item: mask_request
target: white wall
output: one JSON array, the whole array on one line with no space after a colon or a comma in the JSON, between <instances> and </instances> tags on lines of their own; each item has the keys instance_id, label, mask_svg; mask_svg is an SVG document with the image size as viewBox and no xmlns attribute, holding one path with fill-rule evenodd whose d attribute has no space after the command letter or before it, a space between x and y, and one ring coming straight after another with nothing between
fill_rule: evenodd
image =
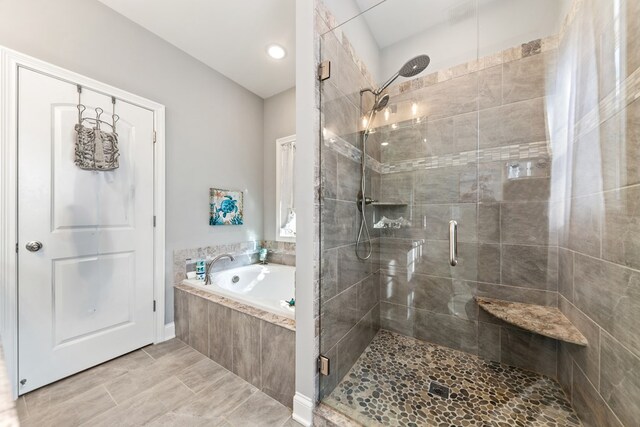
<instances>
[{"instance_id":1,"label":"white wall","mask_svg":"<svg viewBox=\"0 0 640 427\"><path fill-rule=\"evenodd\" d=\"M382 49L380 59L380 70L385 75L393 75L403 63L416 55L426 53L432 58L427 72L433 72L463 63L539 38L543 38L557 33L561 22L566 13L567 0L481 0L478 4L478 15L474 14L466 19L453 22L446 21L427 30L393 44ZM391 3L384 7L391 7Z\"/></svg>"},{"instance_id":2,"label":"white wall","mask_svg":"<svg viewBox=\"0 0 640 427\"><path fill-rule=\"evenodd\" d=\"M166 203L166 322L173 320L172 254L175 249L259 239L262 235L263 191L263 160L261 155L263 147L263 100L225 77L95 0L0 0L0 44L166 105L167 176ZM208 227L208 189L213 186L245 190L245 226Z\"/></svg>"},{"instance_id":3,"label":"white wall","mask_svg":"<svg viewBox=\"0 0 640 427\"><path fill-rule=\"evenodd\" d=\"M297 229L296 242L296 392L294 399L294 419L307 426L311 425L313 408L317 389L315 379L317 373L315 356L318 342L316 338L314 279L317 268L317 245L315 241L315 198L316 162L316 144L319 137L319 116L315 99L316 81L314 73L310 72L317 64L315 55L317 51L314 41L314 1L303 1L296 4L296 135L297 141L295 171L296 184L295 189Z\"/></svg>"},{"instance_id":4,"label":"white wall","mask_svg":"<svg viewBox=\"0 0 640 427\"><path fill-rule=\"evenodd\" d=\"M264 206L263 219L264 240L275 240L277 231L276 222L276 139L295 134L296 111L295 88L291 88L264 100L264 165L263 184Z\"/></svg>"}]
</instances>

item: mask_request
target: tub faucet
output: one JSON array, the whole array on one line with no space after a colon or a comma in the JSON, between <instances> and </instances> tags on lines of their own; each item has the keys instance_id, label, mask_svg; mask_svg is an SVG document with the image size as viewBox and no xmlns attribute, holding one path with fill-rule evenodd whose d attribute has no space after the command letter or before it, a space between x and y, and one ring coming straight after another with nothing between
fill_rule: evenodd
<instances>
[{"instance_id":1,"label":"tub faucet","mask_svg":"<svg viewBox=\"0 0 640 427\"><path fill-rule=\"evenodd\" d=\"M205 274L205 285L209 285L211 284L210 273L212 266L217 262L222 259L227 258L232 262L236 259L230 254L225 253L217 256L214 258L207 264Z\"/></svg>"},{"instance_id":2,"label":"tub faucet","mask_svg":"<svg viewBox=\"0 0 640 427\"><path fill-rule=\"evenodd\" d=\"M262 265L264 265L268 264L267 258L269 252L267 248L261 248L259 252L259 260Z\"/></svg>"}]
</instances>

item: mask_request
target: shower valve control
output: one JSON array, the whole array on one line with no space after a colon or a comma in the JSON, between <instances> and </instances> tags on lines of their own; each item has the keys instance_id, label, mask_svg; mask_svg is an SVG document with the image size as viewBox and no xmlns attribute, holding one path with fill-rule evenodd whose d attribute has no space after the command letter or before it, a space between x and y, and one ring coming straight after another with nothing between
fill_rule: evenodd
<instances>
[{"instance_id":1,"label":"shower valve control","mask_svg":"<svg viewBox=\"0 0 640 427\"><path fill-rule=\"evenodd\" d=\"M377 201L369 197L365 197L364 199L364 201L360 192L358 195L357 202L357 207L359 211L362 211L362 205L363 201L365 205L369 205L376 202Z\"/></svg>"}]
</instances>

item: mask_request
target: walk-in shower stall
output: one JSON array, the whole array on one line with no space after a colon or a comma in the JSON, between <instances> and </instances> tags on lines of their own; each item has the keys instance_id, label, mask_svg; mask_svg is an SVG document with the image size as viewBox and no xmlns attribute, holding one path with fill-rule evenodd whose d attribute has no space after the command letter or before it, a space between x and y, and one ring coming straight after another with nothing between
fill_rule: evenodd
<instances>
[{"instance_id":1,"label":"walk-in shower stall","mask_svg":"<svg viewBox=\"0 0 640 427\"><path fill-rule=\"evenodd\" d=\"M366 1L318 0L316 7L319 57L329 72L319 84L319 236L320 270L319 301L320 402L364 425L637 425L640 409L640 125L640 0L406 0Z\"/></svg>"}]
</instances>

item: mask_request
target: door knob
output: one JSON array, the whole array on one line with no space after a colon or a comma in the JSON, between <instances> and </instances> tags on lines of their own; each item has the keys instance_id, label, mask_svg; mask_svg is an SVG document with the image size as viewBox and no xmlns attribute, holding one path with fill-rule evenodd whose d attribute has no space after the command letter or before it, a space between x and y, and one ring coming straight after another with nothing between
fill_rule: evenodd
<instances>
[{"instance_id":1,"label":"door knob","mask_svg":"<svg viewBox=\"0 0 640 427\"><path fill-rule=\"evenodd\" d=\"M43 246L43 245L41 242L37 241L29 241L25 246L28 251L32 252L36 252L40 250Z\"/></svg>"}]
</instances>

